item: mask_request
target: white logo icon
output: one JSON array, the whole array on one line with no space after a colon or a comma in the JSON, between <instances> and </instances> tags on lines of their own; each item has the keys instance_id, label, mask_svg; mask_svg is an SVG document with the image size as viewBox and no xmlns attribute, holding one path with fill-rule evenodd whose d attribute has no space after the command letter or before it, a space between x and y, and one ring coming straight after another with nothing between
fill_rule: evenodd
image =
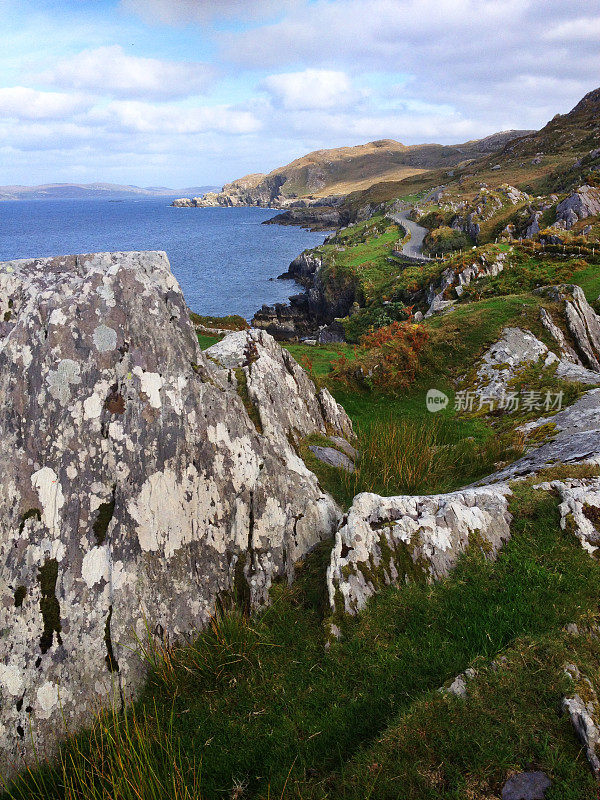
<instances>
[{"instance_id":1,"label":"white logo icon","mask_svg":"<svg viewBox=\"0 0 600 800\"><path fill-rule=\"evenodd\" d=\"M435 389L429 389L426 395L426 404L427 410L433 413L437 412L446 408L449 402L449 398L445 393Z\"/></svg>"}]
</instances>

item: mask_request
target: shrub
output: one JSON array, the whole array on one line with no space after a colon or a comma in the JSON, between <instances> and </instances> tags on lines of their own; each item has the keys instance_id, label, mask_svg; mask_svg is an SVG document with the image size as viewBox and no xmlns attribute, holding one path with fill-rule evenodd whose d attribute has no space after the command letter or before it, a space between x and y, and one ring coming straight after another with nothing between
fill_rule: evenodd
<instances>
[{"instance_id":1,"label":"shrub","mask_svg":"<svg viewBox=\"0 0 600 800\"><path fill-rule=\"evenodd\" d=\"M424 242L424 246L428 251L438 255L468 248L473 244L464 232L446 226L442 226L432 231L426 235Z\"/></svg>"},{"instance_id":2,"label":"shrub","mask_svg":"<svg viewBox=\"0 0 600 800\"><path fill-rule=\"evenodd\" d=\"M333 378L348 383L357 381L371 388L375 387L387 391L395 391L407 387L413 380L419 369L419 355L429 338L428 332L423 325L397 322L372 330L361 338L361 347L355 361L350 361L344 357L334 363Z\"/></svg>"}]
</instances>

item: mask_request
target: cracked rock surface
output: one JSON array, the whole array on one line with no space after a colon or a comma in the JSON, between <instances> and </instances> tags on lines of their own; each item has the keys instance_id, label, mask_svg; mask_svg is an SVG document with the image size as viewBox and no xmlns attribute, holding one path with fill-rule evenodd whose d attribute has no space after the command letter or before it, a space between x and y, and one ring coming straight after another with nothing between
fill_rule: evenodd
<instances>
[{"instance_id":1,"label":"cracked rock surface","mask_svg":"<svg viewBox=\"0 0 600 800\"><path fill-rule=\"evenodd\" d=\"M247 365L247 392L257 404L263 432L259 432L228 369L214 364L200 350L182 294L163 252L96 254L0 263L0 425L1 449L0 527L0 773L9 777L32 752L31 730L39 757L51 754L66 723L71 731L89 722L92 702L115 692L123 698L133 695L143 680L143 668L135 649L136 639L151 634L169 641L189 636L208 621L219 593L241 591L253 607L265 602L273 577L292 574L294 562L338 527L339 510L295 452L285 432L319 433L328 426L343 437L352 435L348 419L330 396L320 396L295 361L268 337L231 334L222 345L256 348ZM289 419L277 414L282 396L292 405ZM269 383L269 372L278 368L275 383Z\"/></svg>"}]
</instances>

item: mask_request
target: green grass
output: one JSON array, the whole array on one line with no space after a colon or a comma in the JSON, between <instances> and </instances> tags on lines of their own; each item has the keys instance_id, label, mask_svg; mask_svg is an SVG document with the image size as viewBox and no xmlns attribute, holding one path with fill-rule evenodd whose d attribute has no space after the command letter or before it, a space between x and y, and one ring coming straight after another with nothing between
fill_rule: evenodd
<instances>
[{"instance_id":1,"label":"green grass","mask_svg":"<svg viewBox=\"0 0 600 800\"><path fill-rule=\"evenodd\" d=\"M213 336L205 334L198 333L197 336L201 349L204 350L221 340L224 337L220 336Z\"/></svg>"},{"instance_id":2,"label":"green grass","mask_svg":"<svg viewBox=\"0 0 600 800\"><path fill-rule=\"evenodd\" d=\"M247 321L242 317L238 315L216 316L205 316L199 315L194 312L190 312L190 318L193 324L197 325L201 325L208 328L222 329L235 331L248 329L250 327Z\"/></svg>"},{"instance_id":3,"label":"green grass","mask_svg":"<svg viewBox=\"0 0 600 800\"><path fill-rule=\"evenodd\" d=\"M325 295L333 300L343 294L352 293L360 306L368 306L375 300L385 299L386 291L398 267L388 261L395 244L402 234L398 225L392 224L382 216L376 216L365 222L352 226L339 232L334 240L315 249L322 257L321 277L325 286Z\"/></svg>"},{"instance_id":4,"label":"green grass","mask_svg":"<svg viewBox=\"0 0 600 800\"><path fill-rule=\"evenodd\" d=\"M600 264L590 264L574 271L570 282L577 284L582 288L588 302L593 303L598 300L600 293Z\"/></svg>"},{"instance_id":5,"label":"green grass","mask_svg":"<svg viewBox=\"0 0 600 800\"><path fill-rule=\"evenodd\" d=\"M276 585L271 606L249 620L234 609L225 613L191 645L168 653L157 653L145 693L137 705L137 718L147 720L147 728L127 748L146 753L150 764L167 783L171 779L158 745L168 724L167 745L177 757L172 772L195 786L200 772L201 796L205 799L233 797L274 798L467 798L466 787L485 783L496 796L508 772L534 764L550 773L555 785L549 798L590 798L594 783L581 759L572 729L556 716L564 681L557 677L564 648L561 628L597 608L600 564L586 554L573 537L559 529L556 498L522 486L514 502L513 538L493 564L474 548L447 580L430 586L413 584L384 590L359 617L345 622L343 639L325 651L323 586L329 547L321 546L307 561L295 585ZM108 779L92 737L84 735L79 739L80 757L73 739L67 746L64 772L56 763L44 776L43 791L26 781L12 797L50 800L64 796L60 785L85 767L97 786ZM491 675L464 708L456 701L445 701L434 692L471 664L485 663L506 650L515 666L497 676ZM69 798L93 796L86 782L81 792L69 794ZM143 773L139 781L155 780Z\"/></svg>"}]
</instances>

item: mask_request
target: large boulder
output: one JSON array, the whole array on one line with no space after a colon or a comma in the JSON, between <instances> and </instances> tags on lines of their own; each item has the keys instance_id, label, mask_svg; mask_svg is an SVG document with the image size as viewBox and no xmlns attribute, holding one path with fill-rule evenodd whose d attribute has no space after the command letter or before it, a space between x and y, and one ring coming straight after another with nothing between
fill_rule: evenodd
<instances>
[{"instance_id":1,"label":"large boulder","mask_svg":"<svg viewBox=\"0 0 600 800\"><path fill-rule=\"evenodd\" d=\"M264 334L232 334L220 347L231 354L227 367L217 365L200 351L185 303L164 253L106 253L0 263L0 470L0 773L7 778L34 749L40 758L52 752L61 733L89 722L93 701L115 692L121 699L133 695L145 673L135 647L138 639L151 635L169 641L190 636L209 620L219 595L234 594L248 607L264 603L273 578L292 574L294 562L338 527L338 508L295 452L293 437L328 430L350 436L348 419L329 395L319 394L295 362ZM234 341L248 357L244 364L232 356ZM276 385L268 384L270 369L277 369ZM253 419L252 402L257 403L260 425ZM280 408L289 403L295 419Z\"/></svg>"}]
</instances>

